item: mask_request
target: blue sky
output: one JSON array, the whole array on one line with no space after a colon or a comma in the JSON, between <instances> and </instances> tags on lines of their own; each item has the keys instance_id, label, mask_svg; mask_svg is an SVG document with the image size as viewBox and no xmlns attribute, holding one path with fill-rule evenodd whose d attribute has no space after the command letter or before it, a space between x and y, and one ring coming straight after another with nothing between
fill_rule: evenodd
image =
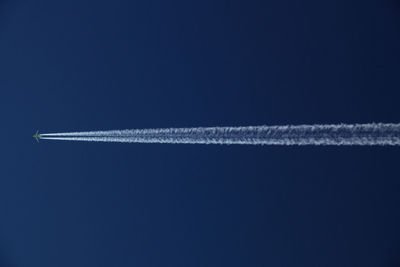
<instances>
[{"instance_id":1,"label":"blue sky","mask_svg":"<svg viewBox=\"0 0 400 267\"><path fill-rule=\"evenodd\" d=\"M395 266L399 265L400 231L398 161L399 148L377 147L372 148L207 146L138 144L97 144L57 142L36 143L32 137L36 130L46 132L166 127L233 126L275 124L398 122L399 107L400 27L400 5L395 0L333 1L208 1L76 1L3 1L0 7L0 93L3 140L0 175L0 264L7 266L371 266Z\"/></svg>"}]
</instances>

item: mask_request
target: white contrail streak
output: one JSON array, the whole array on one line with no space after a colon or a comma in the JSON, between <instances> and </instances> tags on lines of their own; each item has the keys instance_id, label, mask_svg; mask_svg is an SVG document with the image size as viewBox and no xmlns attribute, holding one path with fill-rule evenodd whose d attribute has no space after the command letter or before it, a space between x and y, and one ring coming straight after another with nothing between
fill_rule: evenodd
<instances>
[{"instance_id":1,"label":"white contrail streak","mask_svg":"<svg viewBox=\"0 0 400 267\"><path fill-rule=\"evenodd\" d=\"M400 145L400 124L369 123L369 124L306 125L290 126L258 126L236 127L216 127L182 128L148 129L120 130L83 132L57 133L43 134L41 139L75 141L106 142L137 143L159 143L182 144L238 144L261 145Z\"/></svg>"}]
</instances>

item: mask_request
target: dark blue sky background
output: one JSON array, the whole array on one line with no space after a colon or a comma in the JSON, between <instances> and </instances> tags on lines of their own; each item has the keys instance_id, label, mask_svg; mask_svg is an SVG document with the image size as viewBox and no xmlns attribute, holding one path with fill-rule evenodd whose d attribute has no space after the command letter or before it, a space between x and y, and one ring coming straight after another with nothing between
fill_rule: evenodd
<instances>
[{"instance_id":1,"label":"dark blue sky background","mask_svg":"<svg viewBox=\"0 0 400 267\"><path fill-rule=\"evenodd\" d=\"M2 137L0 172L0 265L5 266L267 266L400 266L400 204L399 147L281 147L79 143L42 141L39 145L30 137L37 129L44 132L160 127L237 126L271 124L399 122L400 72L400 3L394 0L279 1L209 0L84 1L80 0L58 1L44 0L2 1L0 5L0 110Z\"/></svg>"}]
</instances>

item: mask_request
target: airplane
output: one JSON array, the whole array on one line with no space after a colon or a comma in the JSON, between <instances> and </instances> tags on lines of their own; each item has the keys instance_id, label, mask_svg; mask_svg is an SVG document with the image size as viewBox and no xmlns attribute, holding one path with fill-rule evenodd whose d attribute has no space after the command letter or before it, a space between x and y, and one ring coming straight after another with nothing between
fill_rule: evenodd
<instances>
[{"instance_id":1,"label":"airplane","mask_svg":"<svg viewBox=\"0 0 400 267\"><path fill-rule=\"evenodd\" d=\"M38 143L39 141L39 139L43 137L39 134L39 131L37 131L35 135L32 136L37 139L36 140Z\"/></svg>"}]
</instances>

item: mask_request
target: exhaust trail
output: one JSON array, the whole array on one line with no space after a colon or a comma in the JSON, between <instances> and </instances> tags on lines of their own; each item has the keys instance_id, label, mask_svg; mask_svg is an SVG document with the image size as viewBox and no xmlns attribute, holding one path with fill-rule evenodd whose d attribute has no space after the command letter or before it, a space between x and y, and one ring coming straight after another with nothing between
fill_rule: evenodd
<instances>
[{"instance_id":1,"label":"exhaust trail","mask_svg":"<svg viewBox=\"0 0 400 267\"><path fill-rule=\"evenodd\" d=\"M41 139L50 140L102 142L137 143L158 143L181 144L224 144L228 145L233 144L260 145L400 145L400 124L388 123L370 123L368 124L337 124L317 125L257 126L235 127L208 127L186 128L142 129L122 130L100 131L57 133L40 134Z\"/></svg>"}]
</instances>

